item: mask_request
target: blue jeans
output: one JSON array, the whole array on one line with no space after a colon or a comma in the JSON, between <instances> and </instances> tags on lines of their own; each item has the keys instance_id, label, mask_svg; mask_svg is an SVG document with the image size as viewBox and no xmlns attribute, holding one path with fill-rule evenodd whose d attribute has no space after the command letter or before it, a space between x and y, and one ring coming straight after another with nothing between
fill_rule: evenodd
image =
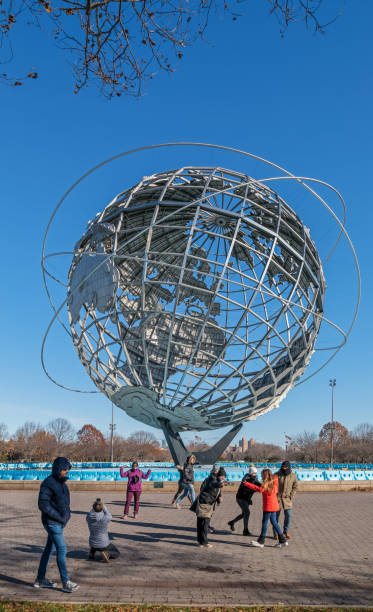
<instances>
[{"instance_id":1,"label":"blue jeans","mask_svg":"<svg viewBox=\"0 0 373 612\"><path fill-rule=\"evenodd\" d=\"M43 524L48 534L47 541L43 552L41 556L37 577L38 581L45 578L48 564L51 556L56 549L57 555L57 563L61 578L62 583L64 584L69 581L69 577L66 565L66 546L63 534L64 526L59 524Z\"/></svg>"},{"instance_id":2,"label":"blue jeans","mask_svg":"<svg viewBox=\"0 0 373 612\"><path fill-rule=\"evenodd\" d=\"M292 509L284 509L284 526L283 530L286 534L288 532L289 528L292 511ZM277 511L276 516L277 521L278 523L281 511L282 510Z\"/></svg>"},{"instance_id":3,"label":"blue jeans","mask_svg":"<svg viewBox=\"0 0 373 612\"><path fill-rule=\"evenodd\" d=\"M285 540L283 534L279 525L278 524L276 516L276 512L263 511L262 527L260 536L259 537L259 541L264 541L267 532L269 520L271 523L274 531L276 531L279 537L280 542Z\"/></svg>"},{"instance_id":4,"label":"blue jeans","mask_svg":"<svg viewBox=\"0 0 373 612\"><path fill-rule=\"evenodd\" d=\"M184 484L184 491L181 496L177 497L176 503L178 503L188 495L192 502L194 502L196 497L193 485L191 484Z\"/></svg>"}]
</instances>

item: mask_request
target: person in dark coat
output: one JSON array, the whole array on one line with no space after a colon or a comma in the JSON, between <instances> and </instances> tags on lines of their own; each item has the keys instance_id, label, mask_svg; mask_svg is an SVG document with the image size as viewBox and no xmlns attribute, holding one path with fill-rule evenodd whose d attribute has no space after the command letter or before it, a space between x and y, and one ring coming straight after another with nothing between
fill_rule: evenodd
<instances>
[{"instance_id":1,"label":"person in dark coat","mask_svg":"<svg viewBox=\"0 0 373 612\"><path fill-rule=\"evenodd\" d=\"M201 493L206 485L206 484L211 476L216 479L220 468L217 464L214 464L209 475L202 483L200 489L200 493ZM208 529L208 533L212 533L210 534L216 533L216 531L212 526L210 522ZM220 505L222 501L222 495L221 492L217 499L217 505Z\"/></svg>"},{"instance_id":2,"label":"person in dark coat","mask_svg":"<svg viewBox=\"0 0 373 612\"><path fill-rule=\"evenodd\" d=\"M37 577L33 587L40 588L55 588L58 584L51 581L46 578L46 572L51 555L56 549L57 557L57 563L63 586L63 591L70 593L78 589L78 585L70 580L67 570L66 563L66 545L64 540L63 531L70 518L70 498L69 489L66 484L68 478L67 475L72 466L66 457L58 457L53 461L52 474L45 479L41 483L38 501L38 506L41 512L41 518L43 526L48 535L46 544L40 560Z\"/></svg>"},{"instance_id":3,"label":"person in dark coat","mask_svg":"<svg viewBox=\"0 0 373 612\"><path fill-rule=\"evenodd\" d=\"M96 552L100 552L102 561L106 563L111 559L115 559L119 557L120 553L113 543L110 540L108 532L108 525L112 518L112 516L107 509L101 500L102 499L97 498L91 510L86 516L86 520L90 531L89 544L90 546L89 559L94 559Z\"/></svg>"},{"instance_id":4,"label":"person in dark coat","mask_svg":"<svg viewBox=\"0 0 373 612\"><path fill-rule=\"evenodd\" d=\"M248 536L252 535L248 529L248 525L250 514L250 505L252 505L252 496L254 495L255 491L245 486L245 482L249 482L259 487L261 483L257 479L257 469L253 464L249 469L248 473L244 475L236 495L236 500L241 509L241 513L229 522L228 523L232 531L235 531L235 523L243 519L244 528L243 531L243 535Z\"/></svg>"},{"instance_id":5,"label":"person in dark coat","mask_svg":"<svg viewBox=\"0 0 373 612\"><path fill-rule=\"evenodd\" d=\"M209 527L211 518L217 504L221 498L221 492L226 476L225 470L221 467L216 474L212 473L204 482L197 499L196 507L197 523L197 540L200 547L210 548L213 545L208 542Z\"/></svg>"},{"instance_id":6,"label":"person in dark coat","mask_svg":"<svg viewBox=\"0 0 373 612\"><path fill-rule=\"evenodd\" d=\"M193 485L194 483L194 471L193 466L195 462L195 456L192 454L187 457L186 461L183 466L182 471L182 482L184 489L183 493L176 499L175 503L175 507L179 509L180 508L179 504L187 495L192 502L194 502L196 497Z\"/></svg>"}]
</instances>

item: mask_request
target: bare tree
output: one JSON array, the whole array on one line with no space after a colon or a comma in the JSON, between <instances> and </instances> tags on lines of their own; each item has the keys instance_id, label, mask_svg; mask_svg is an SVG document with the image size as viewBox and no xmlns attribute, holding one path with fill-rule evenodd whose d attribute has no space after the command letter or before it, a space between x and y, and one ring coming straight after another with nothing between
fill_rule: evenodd
<instances>
[{"instance_id":1,"label":"bare tree","mask_svg":"<svg viewBox=\"0 0 373 612\"><path fill-rule=\"evenodd\" d=\"M139 430L130 435L127 441L129 442L133 442L141 446L148 444L150 444L159 448L159 444L154 434L150 432L143 430Z\"/></svg>"},{"instance_id":2,"label":"bare tree","mask_svg":"<svg viewBox=\"0 0 373 612\"><path fill-rule=\"evenodd\" d=\"M48 423L47 427L47 431L55 437L57 444L58 449L74 441L76 433L70 422L64 418L56 418Z\"/></svg>"},{"instance_id":3,"label":"bare tree","mask_svg":"<svg viewBox=\"0 0 373 612\"><path fill-rule=\"evenodd\" d=\"M30 461L35 454L36 447L35 442L34 436L37 431L42 431L42 427L40 423L39 424L32 422L26 422L16 430L13 440L14 444L14 452L16 456L21 457L26 461Z\"/></svg>"},{"instance_id":4,"label":"bare tree","mask_svg":"<svg viewBox=\"0 0 373 612\"><path fill-rule=\"evenodd\" d=\"M140 430L135 432L128 437L125 443L125 451L129 460L155 460L163 458L163 452L161 449L158 441L153 433L144 430Z\"/></svg>"},{"instance_id":5,"label":"bare tree","mask_svg":"<svg viewBox=\"0 0 373 612\"><path fill-rule=\"evenodd\" d=\"M144 80L152 79L158 71L173 72L177 63L182 57L187 46L204 37L213 13L225 14L234 20L243 16L244 4L236 0L56 0L2 0L0 15L0 51L2 55L1 64L9 63L13 57L12 33L17 26L33 24L50 35L58 46L66 52L71 61L76 93L90 82L95 82L106 97L125 94L141 95ZM315 32L324 33L327 26L339 16L334 14L328 17L325 0L261 0L268 5L269 10L278 20L282 37L291 23L303 22ZM13 86L21 85L26 78L33 79L38 77L37 71L30 67L22 78L14 78L4 71L0 77L5 82Z\"/></svg>"},{"instance_id":6,"label":"bare tree","mask_svg":"<svg viewBox=\"0 0 373 612\"><path fill-rule=\"evenodd\" d=\"M363 441L373 442L373 426L369 423L362 423L357 426L356 427L353 432L353 437Z\"/></svg>"},{"instance_id":7,"label":"bare tree","mask_svg":"<svg viewBox=\"0 0 373 612\"><path fill-rule=\"evenodd\" d=\"M8 446L7 442L9 437L9 433L7 427L5 423L0 423L0 460L2 460L6 459L7 455L7 446Z\"/></svg>"},{"instance_id":8,"label":"bare tree","mask_svg":"<svg viewBox=\"0 0 373 612\"><path fill-rule=\"evenodd\" d=\"M250 447L247 452L245 456L246 461L273 462L281 461L284 457L284 451L280 446L272 444L262 443L257 442L255 445Z\"/></svg>"},{"instance_id":9,"label":"bare tree","mask_svg":"<svg viewBox=\"0 0 373 612\"><path fill-rule=\"evenodd\" d=\"M0 441L4 441L8 440L9 436L8 428L7 427L5 423L0 423Z\"/></svg>"}]
</instances>

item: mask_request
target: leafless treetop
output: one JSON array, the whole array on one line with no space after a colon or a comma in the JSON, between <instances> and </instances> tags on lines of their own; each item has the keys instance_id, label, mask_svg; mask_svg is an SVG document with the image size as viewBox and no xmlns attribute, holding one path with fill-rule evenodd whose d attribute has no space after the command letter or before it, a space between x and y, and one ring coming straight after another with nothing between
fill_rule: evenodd
<instances>
[{"instance_id":1,"label":"leafless treetop","mask_svg":"<svg viewBox=\"0 0 373 612\"><path fill-rule=\"evenodd\" d=\"M0 0L0 63L4 65L0 80L13 86L22 85L26 78L34 79L38 77L37 68L29 68L24 75L16 78L7 72L7 66L13 59L13 33L16 27L33 24L52 37L56 45L65 51L70 61L75 83L75 93L91 82L98 86L102 94L108 98L124 94L141 95L144 81L151 79L160 71L173 72L184 53L185 48L197 40L205 37L212 14L225 15L234 20L243 16L247 7L244 0L33 0ZM324 33L326 26L337 18L336 14L327 15L325 0L257 0L268 4L269 12L277 18L282 36L291 23L303 22L315 32Z\"/></svg>"}]
</instances>

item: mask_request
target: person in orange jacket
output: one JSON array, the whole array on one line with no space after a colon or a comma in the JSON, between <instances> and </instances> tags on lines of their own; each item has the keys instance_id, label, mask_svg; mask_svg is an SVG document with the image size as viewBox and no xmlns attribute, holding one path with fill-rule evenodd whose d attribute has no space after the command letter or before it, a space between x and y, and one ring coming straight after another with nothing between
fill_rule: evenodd
<instances>
[{"instance_id":1,"label":"person in orange jacket","mask_svg":"<svg viewBox=\"0 0 373 612\"><path fill-rule=\"evenodd\" d=\"M279 548L289 545L288 544L285 537L278 524L276 514L279 509L279 505L277 497L278 489L278 477L272 474L271 469L264 469L261 474L262 476L262 485L258 486L248 481L244 483L244 486L262 493L263 509L262 529L258 540L251 542L252 546L263 548L268 527L269 520L271 522L273 529L278 535L279 543L275 546Z\"/></svg>"}]
</instances>

